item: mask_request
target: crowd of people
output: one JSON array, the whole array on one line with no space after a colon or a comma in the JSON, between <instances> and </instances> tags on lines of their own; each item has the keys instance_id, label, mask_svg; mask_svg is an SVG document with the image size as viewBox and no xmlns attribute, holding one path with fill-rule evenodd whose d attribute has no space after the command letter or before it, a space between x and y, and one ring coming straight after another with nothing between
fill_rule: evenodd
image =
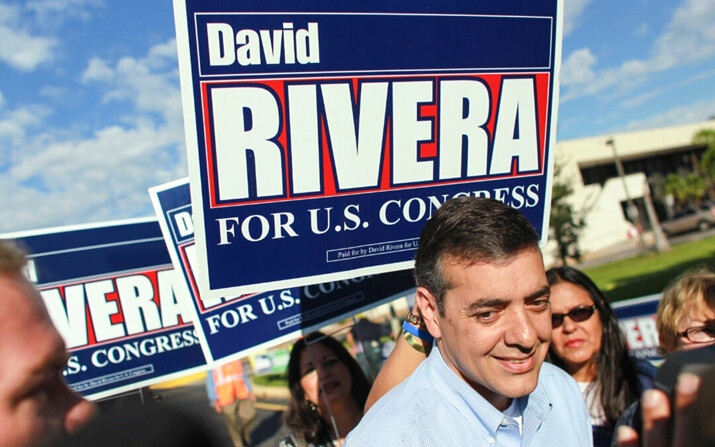
<instances>
[{"instance_id":1,"label":"crowd of people","mask_svg":"<svg viewBox=\"0 0 715 447\"><path fill-rule=\"evenodd\" d=\"M545 270L536 231L521 213L495 200L460 198L446 202L424 226L415 258L416 299L393 349L373 383L340 340L319 331L304 335L292 347L287 374L291 400L284 421L290 433L279 441L279 447L495 445L504 446L706 446L715 443L712 415L715 371L706 369L679 375L671 395L653 388L658 369L646 361L633 359L607 298L586 274L569 266ZM69 390L61 376L67 357L62 339L54 328L36 290L23 276L24 255L9 243L0 242L0 360L13 362L0 370L0 447L32 446L47 443L55 436L80 431L95 412L94 406ZM657 328L663 356L703 347L714 356L715 332L715 273L705 268L684 273L665 290L657 311ZM234 444L247 445L255 411L245 374L233 365L210 372L209 397L234 431Z\"/></svg>"},{"instance_id":2,"label":"crowd of people","mask_svg":"<svg viewBox=\"0 0 715 447\"><path fill-rule=\"evenodd\" d=\"M668 397L653 389L657 368L650 363L630 356L626 339L604 294L585 273L570 267L557 267L544 272L533 255L538 252L528 226L498 204L467 199L445 204L424 229L416 257L417 303L408 315L395 348L375 380L365 406L366 415L347 438L346 446L393 445L526 445L662 446L679 445L710 445L715 437L696 439L705 429L692 430L693 424L676 424L670 438L662 419L670 415ZM686 272L667 289L657 311L657 325L664 355L683 349L697 348L715 343L715 274L706 269ZM675 395L684 396L712 411L705 397L714 384L695 394L701 378L683 373ZM549 405L538 406L545 392ZM550 312L543 311L546 295ZM647 404L647 411L641 411L641 400ZM327 445L306 443L293 445Z\"/></svg>"}]
</instances>

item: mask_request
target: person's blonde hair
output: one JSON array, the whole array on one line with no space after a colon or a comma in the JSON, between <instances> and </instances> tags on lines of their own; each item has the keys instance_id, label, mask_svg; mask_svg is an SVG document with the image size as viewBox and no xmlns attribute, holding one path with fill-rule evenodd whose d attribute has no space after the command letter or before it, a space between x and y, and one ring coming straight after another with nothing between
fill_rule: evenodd
<instances>
[{"instance_id":1,"label":"person's blonde hair","mask_svg":"<svg viewBox=\"0 0 715 447\"><path fill-rule=\"evenodd\" d=\"M0 273L20 274L26 263L26 253L14 243L6 240L0 240Z\"/></svg>"},{"instance_id":2,"label":"person's blonde hair","mask_svg":"<svg viewBox=\"0 0 715 447\"><path fill-rule=\"evenodd\" d=\"M715 273L705 268L686 271L665 289L658 307L656 322L661 352L665 354L671 353L677 350L679 346L678 341L679 337L677 327L684 316L693 309L708 308L715 310Z\"/></svg>"}]
</instances>

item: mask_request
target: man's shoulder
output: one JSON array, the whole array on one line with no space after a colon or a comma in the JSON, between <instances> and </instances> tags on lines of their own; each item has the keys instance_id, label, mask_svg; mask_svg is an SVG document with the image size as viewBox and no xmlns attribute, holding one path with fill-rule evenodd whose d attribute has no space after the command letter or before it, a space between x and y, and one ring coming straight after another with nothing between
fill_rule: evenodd
<instances>
[{"instance_id":1,"label":"man's shoulder","mask_svg":"<svg viewBox=\"0 0 715 447\"><path fill-rule=\"evenodd\" d=\"M414 403L421 400L423 402L432 399L436 399L437 390L430 386L430 381L423 369L416 371L401 383L388 392L376 402L374 406L369 410L367 414L376 413L374 414L389 412L400 411L400 412L408 410L405 404ZM410 405L407 407L412 407L415 405Z\"/></svg>"},{"instance_id":2,"label":"man's shoulder","mask_svg":"<svg viewBox=\"0 0 715 447\"><path fill-rule=\"evenodd\" d=\"M581 403L584 402L582 393L576 381L566 372L562 369L552 364L545 362L542 366L539 377L539 384L548 395L550 399L562 399L571 402Z\"/></svg>"},{"instance_id":3,"label":"man's shoulder","mask_svg":"<svg viewBox=\"0 0 715 447\"><path fill-rule=\"evenodd\" d=\"M363 417L360 423L350 434L345 446L398 445L407 441L413 434L421 431L427 423L434 423L438 407L444 404L444 400L437 389L430 385L429 374L422 366L406 379L379 399Z\"/></svg>"},{"instance_id":4,"label":"man's shoulder","mask_svg":"<svg viewBox=\"0 0 715 447\"><path fill-rule=\"evenodd\" d=\"M542 363L542 367L540 372L540 376L548 375L549 376L568 377L572 377L568 373L561 368L552 364L552 363L546 362Z\"/></svg>"},{"instance_id":5,"label":"man's shoulder","mask_svg":"<svg viewBox=\"0 0 715 447\"><path fill-rule=\"evenodd\" d=\"M571 376L559 367L545 362L541 369L537 389L532 392L527 409L532 414L541 414L546 415L534 437L534 445L569 445L588 446L592 445L590 416L578 384Z\"/></svg>"},{"instance_id":6,"label":"man's shoulder","mask_svg":"<svg viewBox=\"0 0 715 447\"><path fill-rule=\"evenodd\" d=\"M559 385L568 384L570 388L572 385L578 389L578 386L573 378L564 370L548 362L543 362L539 375L539 381L548 385Z\"/></svg>"}]
</instances>

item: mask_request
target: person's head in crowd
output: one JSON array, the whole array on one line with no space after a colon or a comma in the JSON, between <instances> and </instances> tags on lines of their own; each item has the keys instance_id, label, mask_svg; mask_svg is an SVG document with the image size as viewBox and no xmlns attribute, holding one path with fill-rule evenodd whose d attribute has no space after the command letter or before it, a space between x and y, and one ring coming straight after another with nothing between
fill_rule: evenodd
<instances>
[{"instance_id":1,"label":"person's head in crowd","mask_svg":"<svg viewBox=\"0 0 715 447\"><path fill-rule=\"evenodd\" d=\"M643 422L637 427L626 425L620 426L612 446L616 447L711 447L715 445L715 412L711 411L715 397L715 367L701 363L690 363L690 367L697 366L689 371L681 372L671 379L675 380L669 392L657 388L646 391L643 399L642 412L637 415ZM668 369L668 362L674 357L680 357L675 361L683 366L688 364L687 359L678 356L686 352L680 352L668 357L661 367ZM714 353L710 347L704 347L702 352ZM670 378L664 378L668 383ZM674 369L680 369L677 365Z\"/></svg>"},{"instance_id":2,"label":"person's head in crowd","mask_svg":"<svg viewBox=\"0 0 715 447\"><path fill-rule=\"evenodd\" d=\"M693 432L694 440L692 447L703 447L715 445L715 411L713 411L713 402L715 402L715 367L710 367L702 376L701 384L698 390L692 413L694 416Z\"/></svg>"},{"instance_id":3,"label":"person's head in crowd","mask_svg":"<svg viewBox=\"0 0 715 447\"><path fill-rule=\"evenodd\" d=\"M298 340L292 348L288 366L288 383L291 396L290 406L286 414L286 424L294 433L309 443L318 443L325 440L325 435L333 436L334 428L331 422L331 417L335 418L340 438L344 437L359 421L371 385L359 364L339 341L320 332L313 332ZM341 422L346 424L341 428ZM353 423L349 421L356 418Z\"/></svg>"},{"instance_id":4,"label":"person's head in crowd","mask_svg":"<svg viewBox=\"0 0 715 447\"><path fill-rule=\"evenodd\" d=\"M498 410L504 410L512 399L528 395L537 385L540 368L546 356L551 336L551 324L549 308L549 291L539 247L539 237L527 218L518 211L495 200L464 197L446 201L424 226L415 258L416 298L426 325L447 365L461 378Z\"/></svg>"},{"instance_id":5,"label":"person's head in crowd","mask_svg":"<svg viewBox=\"0 0 715 447\"><path fill-rule=\"evenodd\" d=\"M74 432L90 419L94 411L94 406L68 388L62 374L68 359L63 340L51 321L39 293L22 273L26 262L24 253L10 242L0 240L0 434L0 447L15 447L36 445L64 432Z\"/></svg>"},{"instance_id":6,"label":"person's head in crowd","mask_svg":"<svg viewBox=\"0 0 715 447\"><path fill-rule=\"evenodd\" d=\"M62 436L50 443L45 447L130 447L134 446L163 447L217 447L224 446L214 427L200 418L179 407L164 402L159 405L147 405L132 401L106 411L103 407L100 414L75 434Z\"/></svg>"},{"instance_id":7,"label":"person's head in crowd","mask_svg":"<svg viewBox=\"0 0 715 447\"><path fill-rule=\"evenodd\" d=\"M698 269L685 272L666 288L658 307L656 323L659 337L660 348L666 355L680 350L698 348L715 342L715 273L705 269Z\"/></svg>"},{"instance_id":8,"label":"person's head in crowd","mask_svg":"<svg viewBox=\"0 0 715 447\"><path fill-rule=\"evenodd\" d=\"M613 426L624 410L639 397L638 380L636 370L629 357L627 343L616 318L604 295L588 276L575 268L565 266L549 269L546 273L551 288L552 328L552 342L550 350L549 360L566 371L579 382L592 384L598 392L605 419L599 425Z\"/></svg>"}]
</instances>

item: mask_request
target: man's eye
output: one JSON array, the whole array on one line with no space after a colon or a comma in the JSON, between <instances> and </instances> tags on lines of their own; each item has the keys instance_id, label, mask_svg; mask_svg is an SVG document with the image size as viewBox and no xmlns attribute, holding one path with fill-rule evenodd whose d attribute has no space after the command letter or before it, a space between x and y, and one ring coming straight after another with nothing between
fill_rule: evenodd
<instances>
[{"instance_id":1,"label":"man's eye","mask_svg":"<svg viewBox=\"0 0 715 447\"><path fill-rule=\"evenodd\" d=\"M497 311L489 311L485 312L481 312L475 315L476 319L482 322L487 322L491 321L495 319L497 315Z\"/></svg>"},{"instance_id":2,"label":"man's eye","mask_svg":"<svg viewBox=\"0 0 715 447\"><path fill-rule=\"evenodd\" d=\"M549 306L549 300L547 299L540 299L542 300L537 300L530 303L530 307L536 310L544 310L548 308Z\"/></svg>"}]
</instances>

